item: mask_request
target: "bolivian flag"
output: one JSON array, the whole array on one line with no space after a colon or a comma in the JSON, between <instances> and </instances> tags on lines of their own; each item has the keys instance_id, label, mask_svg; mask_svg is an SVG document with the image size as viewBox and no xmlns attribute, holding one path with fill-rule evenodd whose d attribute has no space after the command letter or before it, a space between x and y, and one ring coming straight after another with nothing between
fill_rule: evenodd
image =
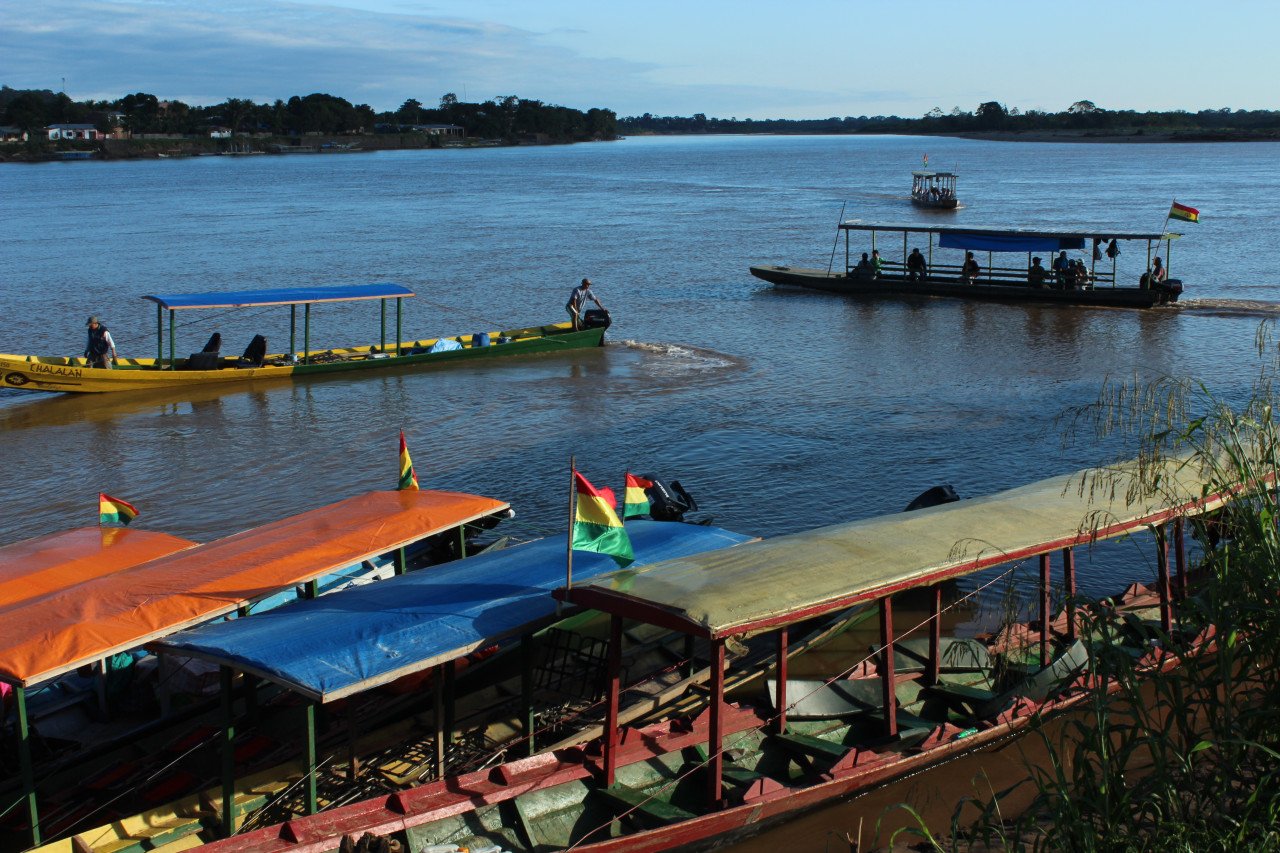
<instances>
[{"instance_id":1,"label":"bolivian flag","mask_svg":"<svg viewBox=\"0 0 1280 853\"><path fill-rule=\"evenodd\" d=\"M590 551L610 555L624 568L634 560L632 545L622 523L603 495L578 472L574 470L575 508L571 547L576 550Z\"/></svg>"},{"instance_id":2,"label":"bolivian flag","mask_svg":"<svg viewBox=\"0 0 1280 853\"><path fill-rule=\"evenodd\" d=\"M647 515L650 510L650 502L646 493L646 489L650 488L654 485L652 481L627 472L625 478L624 510L623 519Z\"/></svg>"},{"instance_id":3,"label":"bolivian flag","mask_svg":"<svg viewBox=\"0 0 1280 853\"><path fill-rule=\"evenodd\" d=\"M398 490L419 490L419 483L408 451L403 429L400 433L399 460L399 475Z\"/></svg>"},{"instance_id":4,"label":"bolivian flag","mask_svg":"<svg viewBox=\"0 0 1280 853\"><path fill-rule=\"evenodd\" d=\"M1173 202L1167 218L1199 223L1199 213L1198 209Z\"/></svg>"},{"instance_id":5,"label":"bolivian flag","mask_svg":"<svg viewBox=\"0 0 1280 853\"><path fill-rule=\"evenodd\" d=\"M99 497L100 507L100 525L128 525L140 512L129 503L119 499L111 497L104 493L100 493Z\"/></svg>"}]
</instances>

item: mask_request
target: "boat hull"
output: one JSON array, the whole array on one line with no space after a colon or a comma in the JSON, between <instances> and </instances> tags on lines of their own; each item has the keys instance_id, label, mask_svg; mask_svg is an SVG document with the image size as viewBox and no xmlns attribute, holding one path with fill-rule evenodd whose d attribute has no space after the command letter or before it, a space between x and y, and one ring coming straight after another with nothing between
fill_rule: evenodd
<instances>
[{"instance_id":1,"label":"boat hull","mask_svg":"<svg viewBox=\"0 0 1280 853\"><path fill-rule=\"evenodd\" d=\"M912 197L912 204L921 208L939 210L954 210L958 208L959 204L958 199L953 198L942 200L923 199Z\"/></svg>"},{"instance_id":2,"label":"boat hull","mask_svg":"<svg viewBox=\"0 0 1280 853\"><path fill-rule=\"evenodd\" d=\"M90 368L84 359L0 354L0 383L3 387L33 391L79 393L125 392L178 387L185 388L288 378L305 375L401 367L429 367L476 359L516 356L598 346L602 343L604 328L574 331L569 323L491 333L491 341L506 335L510 342L477 347L469 346L471 336L462 336L462 349L439 352L385 356L374 346L352 347L311 354L309 363L302 363L302 353L294 354L299 363L286 363L283 355L269 356L263 367L236 368L234 359L224 359L221 367L210 370L183 370L185 359L179 359L175 370L155 359L122 359L115 369ZM403 342L395 351L412 350L431 346L435 339Z\"/></svg>"},{"instance_id":3,"label":"boat hull","mask_svg":"<svg viewBox=\"0 0 1280 853\"><path fill-rule=\"evenodd\" d=\"M780 287L797 287L867 298L943 297L996 302L1083 305L1128 308L1149 308L1176 301L1178 291L1171 289L1151 289L1127 287L1063 290L1031 287L1024 284L979 282L966 285L953 279L932 278L914 282L899 276L885 276L875 279L863 280L824 270L767 265L757 265L750 268L752 275Z\"/></svg>"}]
</instances>

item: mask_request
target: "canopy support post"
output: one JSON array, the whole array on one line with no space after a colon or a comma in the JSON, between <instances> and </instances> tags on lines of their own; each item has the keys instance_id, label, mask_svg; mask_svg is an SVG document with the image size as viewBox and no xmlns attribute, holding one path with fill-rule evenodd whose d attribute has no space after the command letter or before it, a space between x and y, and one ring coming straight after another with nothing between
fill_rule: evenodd
<instances>
[{"instance_id":1,"label":"canopy support post","mask_svg":"<svg viewBox=\"0 0 1280 853\"><path fill-rule=\"evenodd\" d=\"M303 597L306 599L316 599L319 595L318 580L311 580L306 583L304 587L304 593Z\"/></svg>"},{"instance_id":2,"label":"canopy support post","mask_svg":"<svg viewBox=\"0 0 1280 853\"><path fill-rule=\"evenodd\" d=\"M307 814L316 814L318 810L316 725L316 702L308 701L305 706L306 752L307 794Z\"/></svg>"},{"instance_id":3,"label":"canopy support post","mask_svg":"<svg viewBox=\"0 0 1280 853\"><path fill-rule=\"evenodd\" d=\"M707 755L709 784L708 790L709 808L713 811L718 811L722 804L723 738L724 674L725 662L725 641L721 639L712 639L712 646L710 708Z\"/></svg>"},{"instance_id":4,"label":"canopy support post","mask_svg":"<svg viewBox=\"0 0 1280 853\"><path fill-rule=\"evenodd\" d=\"M521 638L521 710L520 719L526 742L526 754L530 756L535 755L535 714L533 704L535 651L533 646L535 641L533 633L526 633Z\"/></svg>"},{"instance_id":5,"label":"canopy support post","mask_svg":"<svg viewBox=\"0 0 1280 853\"><path fill-rule=\"evenodd\" d=\"M1050 556L1047 552L1039 556L1040 577L1039 581L1040 635L1040 665L1044 667L1049 665L1050 651L1050 618L1051 610L1050 587L1051 561Z\"/></svg>"},{"instance_id":6,"label":"canopy support post","mask_svg":"<svg viewBox=\"0 0 1280 853\"><path fill-rule=\"evenodd\" d=\"M683 663L681 664L680 671L683 678L690 678L694 672L695 666L695 638L691 635L685 635L683 639Z\"/></svg>"},{"instance_id":7,"label":"canopy support post","mask_svg":"<svg viewBox=\"0 0 1280 853\"><path fill-rule=\"evenodd\" d=\"M607 656L606 683L606 714L603 749L603 762L604 784L607 789L615 784L619 735L618 728L621 668L622 616L612 614L610 622L610 636Z\"/></svg>"},{"instance_id":8,"label":"canopy support post","mask_svg":"<svg viewBox=\"0 0 1280 853\"><path fill-rule=\"evenodd\" d=\"M444 777L445 767L445 734L443 700L444 667L441 663L436 668L434 684L434 701L435 751L435 777L438 781Z\"/></svg>"},{"instance_id":9,"label":"canopy support post","mask_svg":"<svg viewBox=\"0 0 1280 853\"><path fill-rule=\"evenodd\" d=\"M1067 641L1074 642L1077 638L1076 609L1075 597L1076 590L1074 551L1071 547L1062 549L1064 583L1066 600L1065 605L1065 611L1067 619Z\"/></svg>"},{"instance_id":10,"label":"canopy support post","mask_svg":"<svg viewBox=\"0 0 1280 853\"><path fill-rule=\"evenodd\" d=\"M157 331L157 345L156 368L159 369L163 367L163 344L164 340L163 329L163 315L164 307L159 303L157 303L156 329Z\"/></svg>"},{"instance_id":11,"label":"canopy support post","mask_svg":"<svg viewBox=\"0 0 1280 853\"><path fill-rule=\"evenodd\" d=\"M1114 255L1112 258L1112 263L1113 267L1112 272L1112 289L1116 288L1117 270L1117 259Z\"/></svg>"},{"instance_id":12,"label":"canopy support post","mask_svg":"<svg viewBox=\"0 0 1280 853\"><path fill-rule=\"evenodd\" d=\"M400 547L396 552L394 564L394 575L404 575L407 571L407 552L405 547Z\"/></svg>"},{"instance_id":13,"label":"canopy support post","mask_svg":"<svg viewBox=\"0 0 1280 853\"><path fill-rule=\"evenodd\" d=\"M234 833L235 767L235 752L233 744L235 737L233 683L234 674L230 666L219 666L220 674L220 694L223 732L222 741L222 785L221 826L223 837L230 838Z\"/></svg>"},{"instance_id":14,"label":"canopy support post","mask_svg":"<svg viewBox=\"0 0 1280 853\"><path fill-rule=\"evenodd\" d=\"M18 751L23 794L27 806L32 846L41 846L42 840L37 804L36 789L32 759L29 721L26 700L26 687L18 684L14 690L17 718Z\"/></svg>"},{"instance_id":15,"label":"canopy support post","mask_svg":"<svg viewBox=\"0 0 1280 853\"><path fill-rule=\"evenodd\" d=\"M783 626L778 629L777 636L776 687L775 706L777 712L776 727L776 733L781 735L786 733L787 701L788 657L788 626Z\"/></svg>"},{"instance_id":16,"label":"canopy support post","mask_svg":"<svg viewBox=\"0 0 1280 853\"><path fill-rule=\"evenodd\" d=\"M1177 596L1179 601L1185 601L1188 595L1187 584L1187 571L1185 541L1184 535L1185 527L1185 520L1180 516L1174 523L1175 556L1177 575Z\"/></svg>"},{"instance_id":17,"label":"canopy support post","mask_svg":"<svg viewBox=\"0 0 1280 853\"><path fill-rule=\"evenodd\" d=\"M992 251L988 251L988 259L987 278L989 282L994 282L993 263L993 255Z\"/></svg>"},{"instance_id":18,"label":"canopy support post","mask_svg":"<svg viewBox=\"0 0 1280 853\"><path fill-rule=\"evenodd\" d=\"M1168 538L1163 524L1156 528L1158 580L1158 590L1160 605L1160 613L1161 629L1168 636L1172 635L1171 589L1169 566L1169 553Z\"/></svg>"},{"instance_id":19,"label":"canopy support post","mask_svg":"<svg viewBox=\"0 0 1280 853\"><path fill-rule=\"evenodd\" d=\"M455 727L456 705L456 664L454 660L450 660L444 663L444 712L445 740L446 746L451 745Z\"/></svg>"},{"instance_id":20,"label":"canopy support post","mask_svg":"<svg viewBox=\"0 0 1280 853\"><path fill-rule=\"evenodd\" d=\"M465 524L463 524L458 526L458 536L459 558L467 558L467 552L465 530Z\"/></svg>"},{"instance_id":21,"label":"canopy support post","mask_svg":"<svg viewBox=\"0 0 1280 853\"><path fill-rule=\"evenodd\" d=\"M309 363L310 337L310 322L311 304L307 303L304 307L304 352L303 363Z\"/></svg>"},{"instance_id":22,"label":"canopy support post","mask_svg":"<svg viewBox=\"0 0 1280 853\"><path fill-rule=\"evenodd\" d=\"M357 728L357 708L353 698L347 709L348 759L348 783L354 783L358 780L361 770L357 746L358 733Z\"/></svg>"},{"instance_id":23,"label":"canopy support post","mask_svg":"<svg viewBox=\"0 0 1280 853\"><path fill-rule=\"evenodd\" d=\"M296 355L297 351L296 342L296 304L290 304L290 344L289 353L291 362L296 361Z\"/></svg>"},{"instance_id":24,"label":"canopy support post","mask_svg":"<svg viewBox=\"0 0 1280 853\"><path fill-rule=\"evenodd\" d=\"M402 309L403 297L396 297L396 354L398 357L401 353L401 345L403 340L402 335Z\"/></svg>"},{"instance_id":25,"label":"canopy support post","mask_svg":"<svg viewBox=\"0 0 1280 853\"><path fill-rule=\"evenodd\" d=\"M845 272L846 270L846 277L850 268L850 233L848 229L845 229L846 247Z\"/></svg>"},{"instance_id":26,"label":"canopy support post","mask_svg":"<svg viewBox=\"0 0 1280 853\"><path fill-rule=\"evenodd\" d=\"M385 299L379 300L380 310L380 353L385 353L386 349L386 326L387 316Z\"/></svg>"},{"instance_id":27,"label":"canopy support post","mask_svg":"<svg viewBox=\"0 0 1280 853\"><path fill-rule=\"evenodd\" d=\"M1146 276L1147 287L1150 288L1151 284L1150 278L1152 259L1152 244L1150 239L1146 240L1147 246L1147 253Z\"/></svg>"},{"instance_id":28,"label":"canopy support post","mask_svg":"<svg viewBox=\"0 0 1280 853\"><path fill-rule=\"evenodd\" d=\"M176 335L175 311L170 308L169 317L169 369L172 370L176 369L175 339Z\"/></svg>"},{"instance_id":29,"label":"canopy support post","mask_svg":"<svg viewBox=\"0 0 1280 853\"><path fill-rule=\"evenodd\" d=\"M891 597L885 597L880 600L879 614L881 649L880 656L882 695L885 717L886 735L891 738L897 737L898 732L896 702L896 679L894 669L894 638Z\"/></svg>"},{"instance_id":30,"label":"canopy support post","mask_svg":"<svg viewBox=\"0 0 1280 853\"><path fill-rule=\"evenodd\" d=\"M932 277L932 231L927 232L928 248L928 277Z\"/></svg>"},{"instance_id":31,"label":"canopy support post","mask_svg":"<svg viewBox=\"0 0 1280 853\"><path fill-rule=\"evenodd\" d=\"M930 638L927 678L930 685L938 684L940 676L941 650L942 584L932 585L931 592Z\"/></svg>"},{"instance_id":32,"label":"canopy support post","mask_svg":"<svg viewBox=\"0 0 1280 853\"><path fill-rule=\"evenodd\" d=\"M908 232L904 230L903 235L903 273L905 277L908 254Z\"/></svg>"},{"instance_id":33,"label":"canopy support post","mask_svg":"<svg viewBox=\"0 0 1280 853\"><path fill-rule=\"evenodd\" d=\"M1172 246L1172 239L1168 238L1166 241L1166 251L1165 264L1166 280L1172 277L1171 252Z\"/></svg>"}]
</instances>

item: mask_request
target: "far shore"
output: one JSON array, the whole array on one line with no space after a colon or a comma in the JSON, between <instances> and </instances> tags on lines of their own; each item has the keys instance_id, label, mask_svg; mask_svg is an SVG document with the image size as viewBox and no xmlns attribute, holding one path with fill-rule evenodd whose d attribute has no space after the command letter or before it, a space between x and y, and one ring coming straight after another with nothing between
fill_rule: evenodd
<instances>
[{"instance_id":1,"label":"far shore","mask_svg":"<svg viewBox=\"0 0 1280 853\"><path fill-rule=\"evenodd\" d=\"M1206 131L1124 131L1108 132L1096 130L1042 130L1038 131L987 131L946 134L929 134L990 141L1035 142L1124 143L1211 142L1239 142L1280 141L1280 131L1275 130L1210 132Z\"/></svg>"}]
</instances>

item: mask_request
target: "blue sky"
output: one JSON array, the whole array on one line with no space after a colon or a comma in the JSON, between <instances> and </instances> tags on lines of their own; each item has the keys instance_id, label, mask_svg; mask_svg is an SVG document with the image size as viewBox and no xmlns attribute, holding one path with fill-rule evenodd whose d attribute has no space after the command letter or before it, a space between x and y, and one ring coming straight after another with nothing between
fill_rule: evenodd
<instances>
[{"instance_id":1,"label":"blue sky","mask_svg":"<svg viewBox=\"0 0 1280 853\"><path fill-rule=\"evenodd\" d=\"M1280 27L1280 5L1273 1L1049 2L807 0L308 0L0 0L0 85L61 90L76 99L113 99L136 90L203 105L238 96L259 102L322 91L391 110L410 97L433 106L446 91L472 101L512 94L578 108L609 107L623 116L641 114L795 118L889 114L920 116L932 107L974 109L981 101L998 100L1008 106L1058 111L1083 98L1109 109L1280 108L1280 61L1273 45Z\"/></svg>"}]
</instances>

